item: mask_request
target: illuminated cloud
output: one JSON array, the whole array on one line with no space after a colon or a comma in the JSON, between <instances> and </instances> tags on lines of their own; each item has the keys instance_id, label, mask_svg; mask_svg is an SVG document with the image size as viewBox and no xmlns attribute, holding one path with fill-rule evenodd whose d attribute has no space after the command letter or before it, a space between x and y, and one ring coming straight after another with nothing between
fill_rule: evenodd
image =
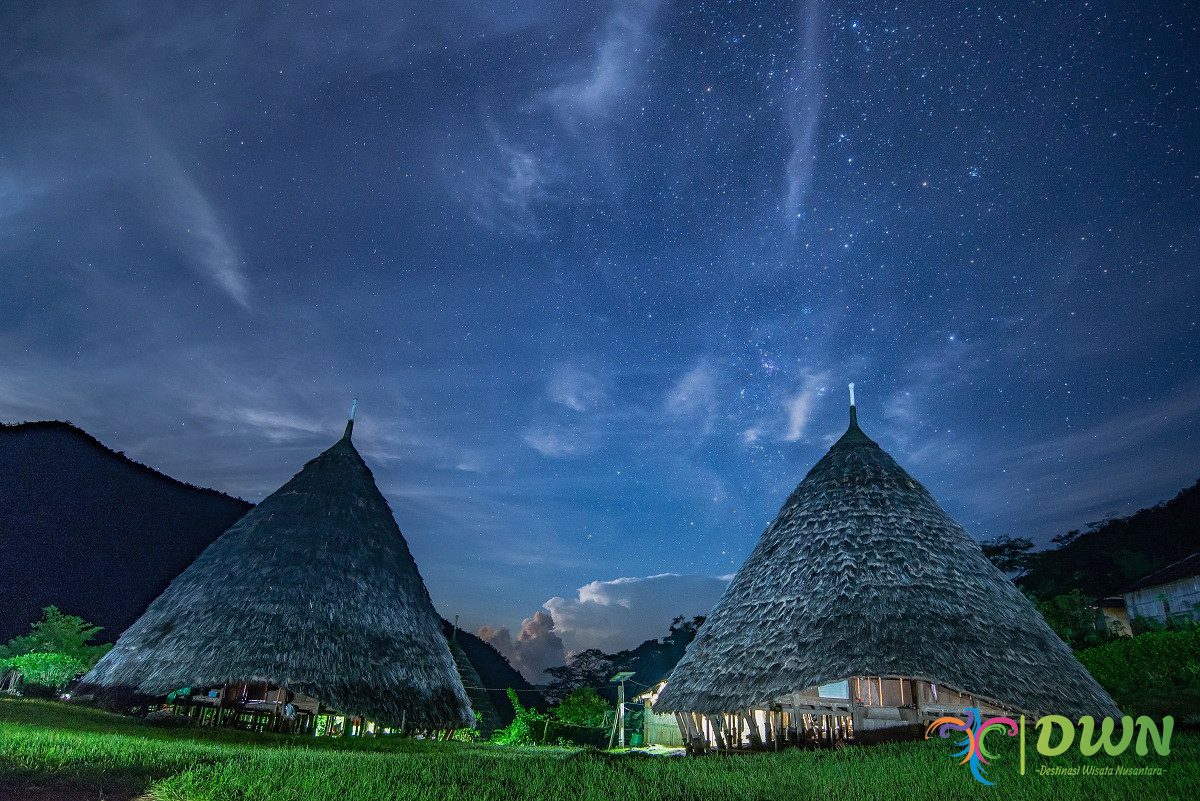
<instances>
[{"instance_id":1,"label":"illuminated cloud","mask_svg":"<svg viewBox=\"0 0 1200 801\"><path fill-rule=\"evenodd\" d=\"M555 631L555 622L549 614L538 610L532 617L524 620L519 634L514 641L508 626L491 627L486 625L479 628L476 635L497 649L530 683L545 683L549 678L543 673L546 668L564 665L566 658L563 643Z\"/></svg>"},{"instance_id":2,"label":"illuminated cloud","mask_svg":"<svg viewBox=\"0 0 1200 801\"><path fill-rule=\"evenodd\" d=\"M665 636L673 619L680 615L688 617L707 613L724 591L731 576L719 577L666 573L642 577L626 577L603 581L593 581L579 588L574 599L555 596L543 604L555 620L555 629L570 654L591 648L599 648L608 652L634 647L644 641Z\"/></svg>"},{"instance_id":3,"label":"illuminated cloud","mask_svg":"<svg viewBox=\"0 0 1200 801\"><path fill-rule=\"evenodd\" d=\"M805 201L811 186L816 154L816 135L824 100L824 84L820 66L822 45L821 33L822 11L820 0L810 0L805 5L803 37L798 46L797 55L785 101L786 116L792 147L786 166L787 190L784 207L787 219L793 230L804 213Z\"/></svg>"}]
</instances>

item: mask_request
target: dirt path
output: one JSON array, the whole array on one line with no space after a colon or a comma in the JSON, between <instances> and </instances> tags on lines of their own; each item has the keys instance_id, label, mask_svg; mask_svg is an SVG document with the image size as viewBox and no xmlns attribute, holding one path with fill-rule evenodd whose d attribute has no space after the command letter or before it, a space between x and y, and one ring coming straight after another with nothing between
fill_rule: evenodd
<instances>
[{"instance_id":1,"label":"dirt path","mask_svg":"<svg viewBox=\"0 0 1200 801\"><path fill-rule=\"evenodd\" d=\"M69 784L55 784L41 785L18 783L0 783L0 801L155 801L153 796L127 790L102 790L101 788Z\"/></svg>"}]
</instances>

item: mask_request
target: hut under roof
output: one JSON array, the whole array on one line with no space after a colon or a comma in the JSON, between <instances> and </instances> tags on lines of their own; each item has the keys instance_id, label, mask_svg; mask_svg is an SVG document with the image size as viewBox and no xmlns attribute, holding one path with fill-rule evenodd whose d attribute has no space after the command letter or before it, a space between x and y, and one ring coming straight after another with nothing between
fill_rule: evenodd
<instances>
[{"instance_id":1,"label":"hut under roof","mask_svg":"<svg viewBox=\"0 0 1200 801\"><path fill-rule=\"evenodd\" d=\"M352 442L353 418L342 438L227 530L166 588L82 682L84 691L162 696L181 688L276 687L275 699L281 706L290 693L317 700L321 708L409 730L445 730L471 726L475 720L441 624L413 558L386 501Z\"/></svg>"},{"instance_id":2,"label":"hut under roof","mask_svg":"<svg viewBox=\"0 0 1200 801\"><path fill-rule=\"evenodd\" d=\"M978 544L936 502L928 492L859 428L853 404L848 429L795 489L703 624L653 706L656 713L674 712L685 740L695 752L716 748L769 747L816 738L829 742L838 736L867 741L905 728L911 735L936 717L975 707L996 714L1120 716L1118 708L1016 586L988 561Z\"/></svg>"}]
</instances>

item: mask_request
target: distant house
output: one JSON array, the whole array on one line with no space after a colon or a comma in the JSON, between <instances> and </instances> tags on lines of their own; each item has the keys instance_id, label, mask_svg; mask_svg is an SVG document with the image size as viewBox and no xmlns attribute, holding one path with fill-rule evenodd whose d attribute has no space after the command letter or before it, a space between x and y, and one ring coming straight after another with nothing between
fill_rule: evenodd
<instances>
[{"instance_id":1,"label":"distant house","mask_svg":"<svg viewBox=\"0 0 1200 801\"><path fill-rule=\"evenodd\" d=\"M1130 619L1143 618L1165 622L1172 619L1186 618L1200 621L1200 551L1156 571L1123 591L1127 614Z\"/></svg>"}]
</instances>

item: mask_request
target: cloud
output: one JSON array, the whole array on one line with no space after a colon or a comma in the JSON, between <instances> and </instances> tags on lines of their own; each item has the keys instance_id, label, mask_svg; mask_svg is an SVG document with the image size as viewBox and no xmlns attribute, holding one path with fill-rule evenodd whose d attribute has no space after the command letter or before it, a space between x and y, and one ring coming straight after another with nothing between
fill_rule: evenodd
<instances>
[{"instance_id":1,"label":"cloud","mask_svg":"<svg viewBox=\"0 0 1200 801\"><path fill-rule=\"evenodd\" d=\"M577 412L583 412L598 407L607 400L607 394L603 382L594 376L580 369L569 367L562 367L555 371L549 382L548 393L551 400Z\"/></svg>"},{"instance_id":2,"label":"cloud","mask_svg":"<svg viewBox=\"0 0 1200 801\"><path fill-rule=\"evenodd\" d=\"M543 674L545 669L565 664L566 658L563 642L555 631L555 623L550 614L538 610L531 618L524 619L518 638L514 641L508 626L493 627L485 625L478 629L477 635L497 649L529 682L544 683L548 678Z\"/></svg>"},{"instance_id":3,"label":"cloud","mask_svg":"<svg viewBox=\"0 0 1200 801\"><path fill-rule=\"evenodd\" d=\"M336 430L331 428L327 420L323 421L314 417L306 417L282 411L259 408L236 408L207 406L195 408L197 412L204 417L219 423L229 430L248 432L252 431L272 443L294 442L298 439L307 441L314 435L328 436Z\"/></svg>"},{"instance_id":4,"label":"cloud","mask_svg":"<svg viewBox=\"0 0 1200 801\"><path fill-rule=\"evenodd\" d=\"M751 445L757 443L764 432L762 428L756 425L744 430L741 435L741 437L743 444Z\"/></svg>"},{"instance_id":5,"label":"cloud","mask_svg":"<svg viewBox=\"0 0 1200 801\"><path fill-rule=\"evenodd\" d=\"M666 573L644 577L626 577L603 581L594 581L579 588L574 600L555 596L543 604L555 621L555 629L570 654L595 647L610 652L633 647L646 640L665 636L673 619L678 615L691 616L708 613L724 591L731 576L718 577Z\"/></svg>"},{"instance_id":6,"label":"cloud","mask_svg":"<svg viewBox=\"0 0 1200 801\"><path fill-rule=\"evenodd\" d=\"M586 433L576 432L575 436L569 436L561 432L544 427L536 427L526 431L522 437L523 441L544 456L555 458L564 458L586 454L592 450L594 446L593 437Z\"/></svg>"},{"instance_id":7,"label":"cloud","mask_svg":"<svg viewBox=\"0 0 1200 801\"><path fill-rule=\"evenodd\" d=\"M803 38L798 49L796 63L791 72L791 83L785 99L786 118L792 141L792 149L787 162L787 190L784 209L793 231L798 220L803 216L805 200L811 185L815 156L815 137L823 105L824 87L820 66L821 55L821 5L819 0L810 0L806 6Z\"/></svg>"},{"instance_id":8,"label":"cloud","mask_svg":"<svg viewBox=\"0 0 1200 801\"><path fill-rule=\"evenodd\" d=\"M44 181L27 178L19 178L14 174L0 174L0 225L20 216L29 210L40 196L46 192Z\"/></svg>"},{"instance_id":9,"label":"cloud","mask_svg":"<svg viewBox=\"0 0 1200 801\"><path fill-rule=\"evenodd\" d=\"M468 176L465 185L465 204L468 212L474 221L492 230L504 230L532 239L541 238L547 231L541 219L541 212L553 199L551 188L553 177L546 165L547 160L536 155L532 149L523 149L510 144L494 123L489 121L486 127L492 143L496 149L498 157L494 166L484 168L476 174Z\"/></svg>"},{"instance_id":10,"label":"cloud","mask_svg":"<svg viewBox=\"0 0 1200 801\"><path fill-rule=\"evenodd\" d=\"M159 199L154 211L160 225L178 251L183 254L195 270L219 287L244 308L249 308L249 285L243 270L242 260L217 210L193 179L163 144L158 150L160 169L153 177Z\"/></svg>"},{"instance_id":11,"label":"cloud","mask_svg":"<svg viewBox=\"0 0 1200 801\"><path fill-rule=\"evenodd\" d=\"M796 395L787 401L788 425L784 440L790 442L799 441L803 436L811 415L813 404L818 394L823 391L822 383L825 378L824 374L820 375L806 374L802 390Z\"/></svg>"},{"instance_id":12,"label":"cloud","mask_svg":"<svg viewBox=\"0 0 1200 801\"><path fill-rule=\"evenodd\" d=\"M610 115L615 104L633 87L639 66L645 61L650 38L649 32L659 5L658 0L617 0L614 8L604 25L593 56L583 68L583 75L560 84L547 93L547 98L569 125L582 119L593 120Z\"/></svg>"},{"instance_id":13,"label":"cloud","mask_svg":"<svg viewBox=\"0 0 1200 801\"><path fill-rule=\"evenodd\" d=\"M716 370L703 361L682 377L668 392L665 401L665 410L677 418L701 419L703 435L710 433L714 422L717 404L716 392L717 378Z\"/></svg>"}]
</instances>

